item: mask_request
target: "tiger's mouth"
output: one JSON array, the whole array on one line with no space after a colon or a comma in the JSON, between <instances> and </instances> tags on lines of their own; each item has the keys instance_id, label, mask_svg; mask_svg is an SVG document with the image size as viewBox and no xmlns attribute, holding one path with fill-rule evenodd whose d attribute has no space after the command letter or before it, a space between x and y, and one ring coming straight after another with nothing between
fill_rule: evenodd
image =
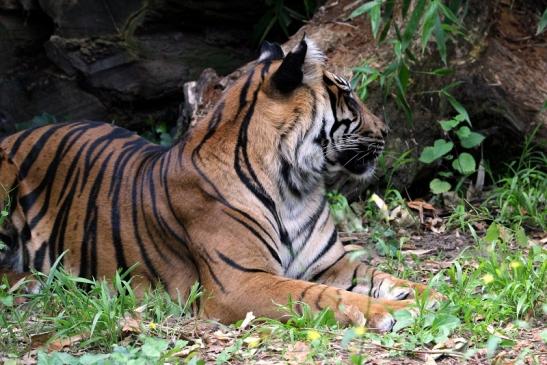
<instances>
[{"instance_id":1,"label":"tiger's mouth","mask_svg":"<svg viewBox=\"0 0 547 365\"><path fill-rule=\"evenodd\" d=\"M337 157L337 161L345 170L354 175L358 175L359 176L371 174L375 168L377 159L383 151L384 145L384 141L379 141L361 145L356 149L351 149L340 151Z\"/></svg>"}]
</instances>

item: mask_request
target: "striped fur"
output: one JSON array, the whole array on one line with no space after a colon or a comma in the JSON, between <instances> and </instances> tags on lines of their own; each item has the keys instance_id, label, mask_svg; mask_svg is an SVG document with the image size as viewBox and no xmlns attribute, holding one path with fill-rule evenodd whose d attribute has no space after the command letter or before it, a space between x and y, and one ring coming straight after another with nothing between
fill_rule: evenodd
<instances>
[{"instance_id":1,"label":"striped fur","mask_svg":"<svg viewBox=\"0 0 547 365\"><path fill-rule=\"evenodd\" d=\"M303 39L286 57L277 45L268 44L255 68L228 90L213 111L172 148L159 147L124 129L98 122L77 122L30 129L5 138L0 143L0 177L2 201L10 201L10 218L2 229L0 237L9 247L0 254L0 270L12 273L26 273L32 268L46 272L64 250L63 265L69 272L86 277L111 277L117 268L126 269L139 262L132 279L143 288L161 282L172 296L185 295L194 281L199 281L208 294L202 305L204 315L226 322L241 319L248 310L260 316L280 317L274 303L285 303L289 297L308 303L314 309L333 308L342 322L349 322L341 307L351 305L363 311L371 327L388 331L394 323L390 311L409 305L415 289L423 292L424 286L394 278L360 262L350 260L338 238L325 198L325 178L336 174L364 181L372 175L376 158L382 150L384 127L356 98L347 82L325 70L325 56L307 39Z\"/></svg>"}]
</instances>

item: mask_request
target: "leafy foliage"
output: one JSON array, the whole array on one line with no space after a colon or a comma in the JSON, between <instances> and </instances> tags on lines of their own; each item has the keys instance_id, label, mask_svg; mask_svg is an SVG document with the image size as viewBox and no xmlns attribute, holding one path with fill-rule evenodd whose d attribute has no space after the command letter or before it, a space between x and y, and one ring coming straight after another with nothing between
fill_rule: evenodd
<instances>
[{"instance_id":1,"label":"leafy foliage","mask_svg":"<svg viewBox=\"0 0 547 365\"><path fill-rule=\"evenodd\" d=\"M547 172L545 168L547 164L547 158L544 152L531 143L538 129L526 138L521 156L508 164L508 172L497 181L495 189L484 205L493 209L499 209L497 221L511 226L523 224L536 229L547 230Z\"/></svg>"},{"instance_id":2,"label":"leafy foliage","mask_svg":"<svg viewBox=\"0 0 547 365\"><path fill-rule=\"evenodd\" d=\"M287 4L285 0L265 0L265 2L267 9L264 15L259 19L254 31L254 36L256 44L262 43L268 36L275 27L278 27L287 38L291 35L289 29L293 23L299 22L300 23L308 19L310 19L320 2L316 0L306 0L292 1Z\"/></svg>"},{"instance_id":3,"label":"leafy foliage","mask_svg":"<svg viewBox=\"0 0 547 365\"><path fill-rule=\"evenodd\" d=\"M429 164L441 160L452 161L451 166L453 171L464 177L468 176L474 173L477 168L477 164L473 156L467 152L460 152L455 158L452 154L448 155L448 153L453 151L454 147L454 142L444 139L437 139L432 146L428 146L423 149L419 158L422 163ZM485 138L482 134L472 131L469 126L468 115L463 108L464 113L460 113L450 120L443 120L439 122L442 129L447 136L452 138L462 147L466 149L471 149L479 146ZM447 192L451 189L451 184L447 181L437 178L430 182L430 190L435 194L439 194ZM454 172L442 172L443 177L452 177ZM466 121L467 125L461 126Z\"/></svg>"}]
</instances>

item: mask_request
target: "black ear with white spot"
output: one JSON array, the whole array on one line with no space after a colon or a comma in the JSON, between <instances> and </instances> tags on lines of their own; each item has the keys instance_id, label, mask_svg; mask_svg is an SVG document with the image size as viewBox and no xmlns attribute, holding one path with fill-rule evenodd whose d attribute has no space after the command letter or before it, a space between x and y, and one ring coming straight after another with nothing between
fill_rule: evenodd
<instances>
[{"instance_id":1,"label":"black ear with white spot","mask_svg":"<svg viewBox=\"0 0 547 365\"><path fill-rule=\"evenodd\" d=\"M286 94L291 92L303 84L309 84L322 79L324 65L326 60L325 56L310 39L304 36L298 44L290 53L286 55L282 63L272 76L271 80L273 87L282 93Z\"/></svg>"},{"instance_id":2,"label":"black ear with white spot","mask_svg":"<svg viewBox=\"0 0 547 365\"><path fill-rule=\"evenodd\" d=\"M260 54L258 62L263 62L283 59L284 53L281 47L276 43L271 43L266 41L261 44Z\"/></svg>"},{"instance_id":3,"label":"black ear with white spot","mask_svg":"<svg viewBox=\"0 0 547 365\"><path fill-rule=\"evenodd\" d=\"M308 47L305 38L284 58L284 60L272 77L273 86L282 93L288 93L292 91L302 84L304 75L303 68Z\"/></svg>"}]
</instances>

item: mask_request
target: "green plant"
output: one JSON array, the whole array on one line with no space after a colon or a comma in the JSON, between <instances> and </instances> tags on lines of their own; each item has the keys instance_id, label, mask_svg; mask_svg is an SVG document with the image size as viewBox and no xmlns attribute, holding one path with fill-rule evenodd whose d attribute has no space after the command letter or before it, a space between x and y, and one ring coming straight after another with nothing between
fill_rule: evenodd
<instances>
[{"instance_id":1,"label":"green plant","mask_svg":"<svg viewBox=\"0 0 547 365\"><path fill-rule=\"evenodd\" d=\"M373 36L380 42L386 41L389 31L393 28L393 37L389 40L393 48L393 59L387 66L380 70L365 64L354 69L355 75L353 81L357 93L363 100L368 97L370 85L378 83L386 100L390 95L411 123L413 118L409 95L414 75L428 75L438 77L450 75L452 70L446 67L448 54L447 47L449 39L463 35L462 26L456 14L463 7L460 1L420 0L414 1L414 6L410 12L411 0L405 0L400 3L401 14L396 14L395 0L373 0L360 5L351 13L350 18L368 14L370 19ZM437 139L433 146L425 147L420 156L420 161L427 164L442 160L451 161L451 171L440 172L438 177L431 181L430 188L433 193L438 194L452 190L452 184L445 179L454 177L454 172L460 177L456 187L461 186L467 176L475 172L477 164L473 156L466 151L461 151L455 156L449 154L455 146L454 141L463 149L475 148L483 142L484 136L472 130L470 118L466 110L449 91L460 83L456 82L445 86L439 90L420 92L420 94L436 94L439 98L447 101L458 113L454 118L439 122L446 136L455 140ZM415 50L421 49L421 56L425 53L430 43L434 44L444 67L428 70L420 70L419 56ZM399 29L395 18L406 22L403 29ZM468 125L461 125L464 121Z\"/></svg>"},{"instance_id":2,"label":"green plant","mask_svg":"<svg viewBox=\"0 0 547 365\"><path fill-rule=\"evenodd\" d=\"M146 119L146 125L148 126L148 130L140 134L144 138L145 138L151 142L167 147L171 146L173 143L173 137L168 126L166 122L157 122L151 118Z\"/></svg>"},{"instance_id":3,"label":"green plant","mask_svg":"<svg viewBox=\"0 0 547 365\"><path fill-rule=\"evenodd\" d=\"M425 72L413 69L418 65L418 56L413 45L419 42L422 55L431 41L435 44L443 64L447 65L447 40L454 36L461 35L461 26L455 12L460 6L459 1L452 2L447 6L443 0L416 0L413 10L409 12L411 0L403 0L400 7L401 11L399 19L406 22L404 29L399 29L398 23L394 20L397 16L395 12L395 0L375 0L364 3L358 7L349 15L351 19L365 14L369 15L373 35L380 43L386 41L389 30L393 29L394 38L389 40L393 48L393 59L383 70L378 70L366 64L354 69L355 75L354 84L360 97L366 99L368 92L368 86L375 81L379 82L385 98L393 94L395 102L405 113L408 120L412 122L412 110L408 101L407 94L413 72L420 73ZM439 68L432 71L426 71L429 75L442 76L450 74L451 70L444 68Z\"/></svg>"},{"instance_id":4,"label":"green plant","mask_svg":"<svg viewBox=\"0 0 547 365\"><path fill-rule=\"evenodd\" d=\"M352 208L349 203L346 197L339 193L335 192L328 192L327 197L329 204L331 214L334 219L335 223L339 225L343 225L345 229L350 232L359 231L363 231L362 219L358 215Z\"/></svg>"},{"instance_id":5,"label":"green plant","mask_svg":"<svg viewBox=\"0 0 547 365\"><path fill-rule=\"evenodd\" d=\"M533 144L534 137L538 129L526 137L521 155L517 160L510 162L507 166L508 170L505 176L498 180L494 189L483 205L487 207L493 205L498 211L497 221L503 224L514 225L525 224L531 228L547 230L547 172L545 168L547 164L547 158L544 152Z\"/></svg>"},{"instance_id":6,"label":"green plant","mask_svg":"<svg viewBox=\"0 0 547 365\"><path fill-rule=\"evenodd\" d=\"M311 18L315 10L319 4L319 2L315 0L301 0L297 2L293 1L289 5L285 3L285 0L265 0L266 10L265 14L258 21L254 31L254 36L256 44L262 43L276 25L283 33L286 37L290 37L289 27L295 22L302 22ZM298 10L303 9L303 15L301 11Z\"/></svg>"},{"instance_id":7,"label":"green plant","mask_svg":"<svg viewBox=\"0 0 547 365\"><path fill-rule=\"evenodd\" d=\"M185 348L188 342L183 340L176 340L173 345L169 340L141 335L139 339L143 346L123 346L115 345L111 353L87 353L79 357L63 352L46 353L41 350L38 354L38 363L55 365L59 364L76 365L99 364L133 364L161 364L173 362L180 362L177 354Z\"/></svg>"},{"instance_id":8,"label":"green plant","mask_svg":"<svg viewBox=\"0 0 547 365\"><path fill-rule=\"evenodd\" d=\"M513 321L528 320L540 314L542 302L544 304L547 285L547 251L538 245L529 245L525 234L520 229L514 232L503 226L494 223L490 226L485 237L479 240L478 250L457 260L446 272L439 275L441 291L448 296L451 301L443 310L449 310L462 320L463 330L469 332L478 340L485 340L490 336L491 326L495 326L502 333L507 332L503 328Z\"/></svg>"},{"instance_id":9,"label":"green plant","mask_svg":"<svg viewBox=\"0 0 547 365\"><path fill-rule=\"evenodd\" d=\"M447 120L440 121L439 123L445 134L450 140L442 138L435 140L434 145L425 147L422 151L418 161L429 164L440 161L452 162L450 171L442 171L437 174L444 178L449 178L454 177L455 173L461 177L458 186L460 186L465 178L474 173L477 169L477 164L473 156L466 150L478 147L483 141L485 137L481 134L470 130L471 123L467 114L459 112L454 118ZM435 194L445 193L451 190L452 186L448 181L439 178L435 178L430 183L430 190ZM450 154L454 149L455 145L459 146L460 150L456 156ZM467 124L462 126L464 122Z\"/></svg>"},{"instance_id":10,"label":"green plant","mask_svg":"<svg viewBox=\"0 0 547 365\"><path fill-rule=\"evenodd\" d=\"M547 25L547 9L545 9L538 24L536 34L537 35L541 34L544 30Z\"/></svg>"}]
</instances>

